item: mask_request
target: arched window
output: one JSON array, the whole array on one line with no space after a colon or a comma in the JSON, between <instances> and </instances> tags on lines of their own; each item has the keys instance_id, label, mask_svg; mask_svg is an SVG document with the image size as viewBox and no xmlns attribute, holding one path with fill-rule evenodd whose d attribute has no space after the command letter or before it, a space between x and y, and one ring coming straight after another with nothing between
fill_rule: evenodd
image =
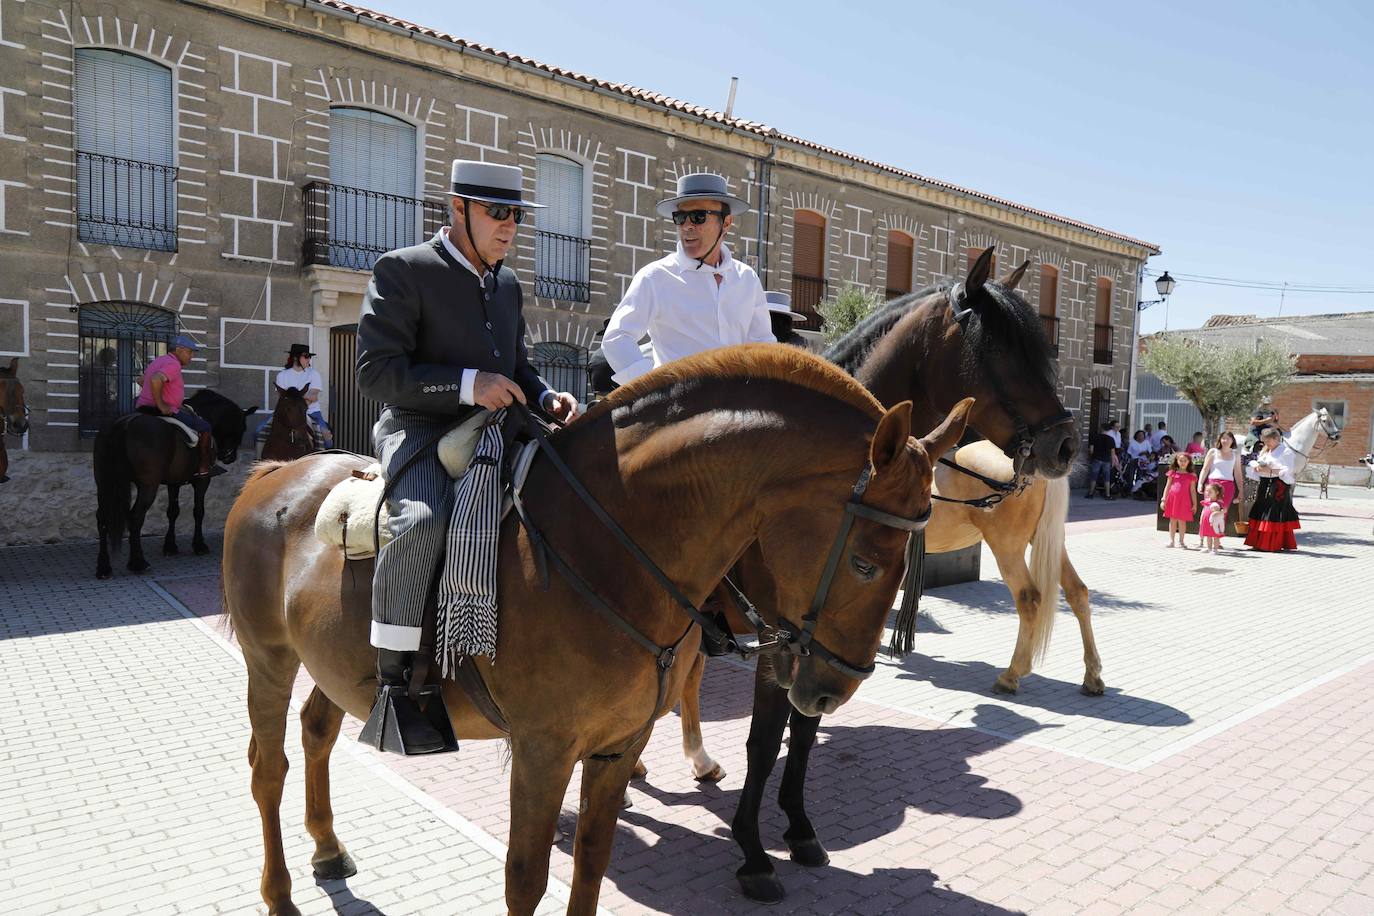
<instances>
[{"instance_id":1,"label":"arched window","mask_svg":"<svg viewBox=\"0 0 1374 916\"><path fill-rule=\"evenodd\" d=\"M585 238L584 169L582 165L565 157L549 154L538 154L536 168L536 201L546 207L534 212L538 228L534 231L536 263L536 295L560 300L586 302L590 300L589 269L589 241Z\"/></svg>"},{"instance_id":2,"label":"arched window","mask_svg":"<svg viewBox=\"0 0 1374 916\"><path fill-rule=\"evenodd\" d=\"M78 234L81 241L158 250L177 250L177 208L175 183L172 74L169 69L145 58L110 50L87 48L74 51L73 100Z\"/></svg>"},{"instance_id":3,"label":"arched window","mask_svg":"<svg viewBox=\"0 0 1374 916\"><path fill-rule=\"evenodd\" d=\"M151 361L165 352L167 342L177 329L176 313L135 302L111 301L81 306L79 313L79 429L82 436L94 436L103 423L133 410L144 370Z\"/></svg>"},{"instance_id":4,"label":"arched window","mask_svg":"<svg viewBox=\"0 0 1374 916\"><path fill-rule=\"evenodd\" d=\"M329 264L369 271L380 254L419 242L421 234L421 205L417 198L417 135L415 127L394 117L366 109L339 107L330 109Z\"/></svg>"},{"instance_id":5,"label":"arched window","mask_svg":"<svg viewBox=\"0 0 1374 916\"><path fill-rule=\"evenodd\" d=\"M792 309L807 317L797 326L808 329L820 329L820 320L815 310L817 305L826 296L825 256L826 220L821 214L807 210L795 210L794 217L793 258L792 273Z\"/></svg>"},{"instance_id":6,"label":"arched window","mask_svg":"<svg viewBox=\"0 0 1374 916\"><path fill-rule=\"evenodd\" d=\"M890 300L911 292L914 257L914 239L905 232L891 231L888 238L887 264L886 298Z\"/></svg>"},{"instance_id":7,"label":"arched window","mask_svg":"<svg viewBox=\"0 0 1374 916\"><path fill-rule=\"evenodd\" d=\"M1046 334L1057 355L1059 343L1057 311L1057 300L1060 271L1052 265L1043 264L1040 270L1038 311Z\"/></svg>"},{"instance_id":8,"label":"arched window","mask_svg":"<svg viewBox=\"0 0 1374 916\"><path fill-rule=\"evenodd\" d=\"M565 391L571 393L582 403L586 402L588 386L588 355L586 349L562 342L541 342L533 345L529 358L530 365L544 378L555 391Z\"/></svg>"}]
</instances>

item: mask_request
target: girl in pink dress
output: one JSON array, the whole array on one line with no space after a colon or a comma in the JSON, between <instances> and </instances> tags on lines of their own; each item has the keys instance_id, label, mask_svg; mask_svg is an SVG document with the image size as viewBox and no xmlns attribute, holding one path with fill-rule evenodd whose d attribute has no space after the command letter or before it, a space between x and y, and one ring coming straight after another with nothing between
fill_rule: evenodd
<instances>
[{"instance_id":1,"label":"girl in pink dress","mask_svg":"<svg viewBox=\"0 0 1374 916\"><path fill-rule=\"evenodd\" d=\"M1221 484L1214 482L1208 482L1205 487L1205 492L1199 524L1202 550L1215 554L1219 552L1226 525L1226 504Z\"/></svg>"},{"instance_id":2,"label":"girl in pink dress","mask_svg":"<svg viewBox=\"0 0 1374 916\"><path fill-rule=\"evenodd\" d=\"M1161 499L1161 508L1165 517L1169 520L1170 541L1167 547L1173 547L1176 531L1180 547L1186 549L1186 525L1197 516L1196 475L1191 472L1191 456L1184 452L1177 452L1173 456L1169 466L1164 494Z\"/></svg>"}]
</instances>

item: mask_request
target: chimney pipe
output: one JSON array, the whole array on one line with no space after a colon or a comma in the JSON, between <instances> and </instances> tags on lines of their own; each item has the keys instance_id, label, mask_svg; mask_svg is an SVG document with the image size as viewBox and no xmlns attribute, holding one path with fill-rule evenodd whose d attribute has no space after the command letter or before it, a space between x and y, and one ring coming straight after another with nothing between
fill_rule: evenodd
<instances>
[{"instance_id":1,"label":"chimney pipe","mask_svg":"<svg viewBox=\"0 0 1374 916\"><path fill-rule=\"evenodd\" d=\"M733 117L733 107L735 100L738 81L738 77L731 77L729 93L727 103L724 114L728 118Z\"/></svg>"}]
</instances>

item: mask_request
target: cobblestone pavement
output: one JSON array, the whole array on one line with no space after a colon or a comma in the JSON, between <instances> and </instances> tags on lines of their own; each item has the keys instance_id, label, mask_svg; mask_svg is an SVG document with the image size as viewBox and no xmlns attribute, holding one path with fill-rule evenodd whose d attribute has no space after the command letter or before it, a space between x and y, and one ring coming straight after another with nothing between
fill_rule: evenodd
<instances>
[{"instance_id":1,"label":"cobblestone pavement","mask_svg":"<svg viewBox=\"0 0 1374 916\"><path fill-rule=\"evenodd\" d=\"M900 663L884 660L854 700L824 721L809 778L809 811L833 858L830 866L809 871L785 860L783 815L766 803L762 828L789 891L780 913L1374 913L1374 701L1364 687L1374 674L1374 629L1366 624L1374 575L1373 503L1361 492L1334 488L1331 501L1299 492L1300 552L1288 556L1170 550L1139 506L1074 502L1067 551L1090 589L1108 695L1082 697L1079 638L1072 616L1062 609L1049 657L1013 697L993 695L988 688L1010 657L1017 619L989 554L982 581L928 592L918 653ZM245 680L237 653L220 626L215 557L157 558L151 575L93 581L93 545L0 549L0 660L4 667L0 793L0 900L14 913L202 913L259 911L260 831L248 786ZM384 759L352 744L359 724L350 720L332 760L337 828L361 869L349 882L313 883L304 828L299 742L293 738L283 820L297 903L306 913L500 913L509 776L499 742L470 742L447 758ZM646 754L650 777L632 785L601 902L608 913L752 913L732 879L739 859L728 828L742 783L752 675L743 665L712 663L702 697L706 746L728 773L720 785L697 784L682 759L676 718L661 722ZM571 840L557 844L545 912L561 912L571 874ZM561 825L570 837L575 827L575 795L569 792Z\"/></svg>"}]
</instances>

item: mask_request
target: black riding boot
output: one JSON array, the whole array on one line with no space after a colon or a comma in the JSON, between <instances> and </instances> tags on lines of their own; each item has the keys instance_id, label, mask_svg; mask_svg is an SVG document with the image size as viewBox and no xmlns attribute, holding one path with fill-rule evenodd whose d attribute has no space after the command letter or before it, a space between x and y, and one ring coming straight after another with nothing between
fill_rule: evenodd
<instances>
[{"instance_id":1,"label":"black riding boot","mask_svg":"<svg viewBox=\"0 0 1374 916\"><path fill-rule=\"evenodd\" d=\"M421 689L419 699L425 700L423 709L409 693L409 682L414 653L378 648L378 692L368 719L359 737L359 741L381 751L409 755L417 755L457 750L457 744L439 688L431 685Z\"/></svg>"}]
</instances>

